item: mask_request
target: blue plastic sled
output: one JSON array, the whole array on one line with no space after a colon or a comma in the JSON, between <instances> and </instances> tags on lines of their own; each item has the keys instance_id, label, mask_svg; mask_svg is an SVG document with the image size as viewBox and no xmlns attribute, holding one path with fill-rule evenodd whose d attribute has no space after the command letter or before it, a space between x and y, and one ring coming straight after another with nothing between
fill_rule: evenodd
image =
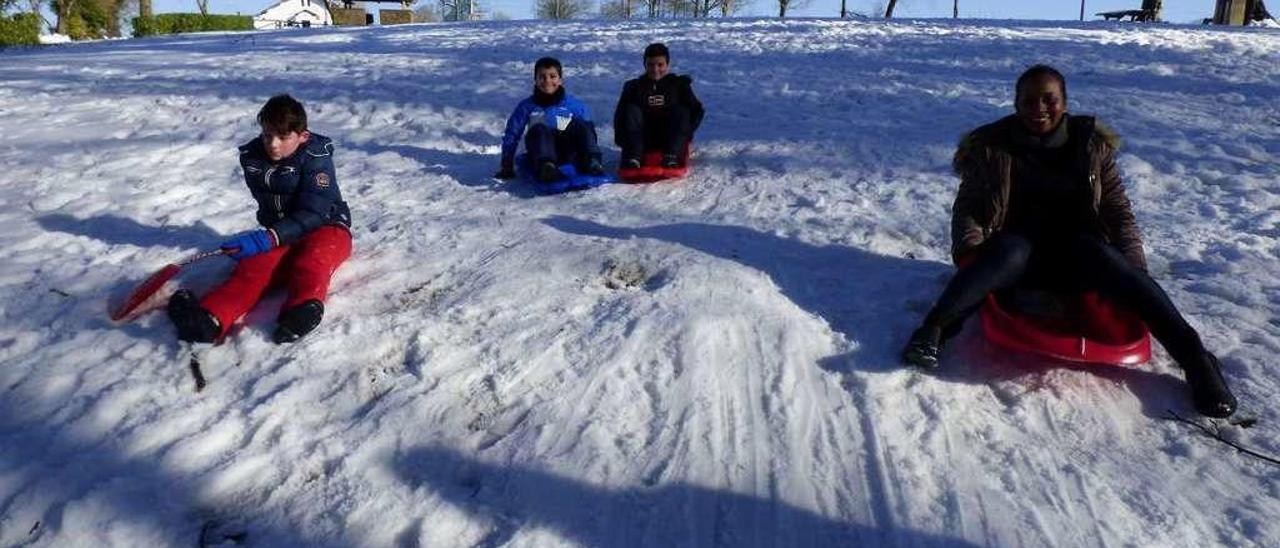
<instances>
[{"instance_id":1,"label":"blue plastic sled","mask_svg":"<svg viewBox=\"0 0 1280 548\"><path fill-rule=\"evenodd\" d=\"M616 182L615 178L608 174L597 176L585 174L579 174L572 164L557 165L562 175L559 180L548 183L541 182L537 178L536 171L526 154L520 154L516 160L517 169L522 179L530 184L539 194L548 195L592 188L605 184Z\"/></svg>"}]
</instances>

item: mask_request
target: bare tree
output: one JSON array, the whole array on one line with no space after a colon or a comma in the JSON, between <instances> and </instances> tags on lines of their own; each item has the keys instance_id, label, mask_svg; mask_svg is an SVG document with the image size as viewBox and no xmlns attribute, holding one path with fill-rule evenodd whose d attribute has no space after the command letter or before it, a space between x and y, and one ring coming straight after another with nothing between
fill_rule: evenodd
<instances>
[{"instance_id":1,"label":"bare tree","mask_svg":"<svg viewBox=\"0 0 1280 548\"><path fill-rule=\"evenodd\" d=\"M958 18L959 16L958 6L959 0L954 0L953 3L953 18Z\"/></svg>"},{"instance_id":2,"label":"bare tree","mask_svg":"<svg viewBox=\"0 0 1280 548\"><path fill-rule=\"evenodd\" d=\"M750 5L752 0L606 0L601 4L599 12L602 17L617 19L650 18L673 18L682 17L707 18L718 14L724 18L741 11ZM810 0L788 0L793 4Z\"/></svg>"},{"instance_id":3,"label":"bare tree","mask_svg":"<svg viewBox=\"0 0 1280 548\"><path fill-rule=\"evenodd\" d=\"M465 21L470 19L473 9L473 4L472 0L438 0L438 13L443 21Z\"/></svg>"},{"instance_id":4,"label":"bare tree","mask_svg":"<svg viewBox=\"0 0 1280 548\"><path fill-rule=\"evenodd\" d=\"M196 0L197 6L201 15L208 15L209 13L208 8L208 4L209 0Z\"/></svg>"},{"instance_id":5,"label":"bare tree","mask_svg":"<svg viewBox=\"0 0 1280 548\"><path fill-rule=\"evenodd\" d=\"M536 7L537 16L541 19L563 20L567 19L571 19L587 14L590 8L589 0L537 0Z\"/></svg>"},{"instance_id":6,"label":"bare tree","mask_svg":"<svg viewBox=\"0 0 1280 548\"><path fill-rule=\"evenodd\" d=\"M426 3L415 8L412 15L412 21L416 23L429 22L439 22L441 19L438 6L428 3Z\"/></svg>"},{"instance_id":7,"label":"bare tree","mask_svg":"<svg viewBox=\"0 0 1280 548\"><path fill-rule=\"evenodd\" d=\"M632 4L631 0L610 0L601 4L600 9L600 15L605 18L614 19L632 19Z\"/></svg>"},{"instance_id":8,"label":"bare tree","mask_svg":"<svg viewBox=\"0 0 1280 548\"><path fill-rule=\"evenodd\" d=\"M750 5L752 0L720 0L720 11L722 17L728 17L741 11Z\"/></svg>"},{"instance_id":9,"label":"bare tree","mask_svg":"<svg viewBox=\"0 0 1280 548\"><path fill-rule=\"evenodd\" d=\"M664 0L664 12L667 17L699 17L698 6L699 0Z\"/></svg>"},{"instance_id":10,"label":"bare tree","mask_svg":"<svg viewBox=\"0 0 1280 548\"><path fill-rule=\"evenodd\" d=\"M659 18L675 17L692 15L693 9L693 0L637 0L641 9L639 11L644 12L649 19ZM635 10L632 12L634 17Z\"/></svg>"},{"instance_id":11,"label":"bare tree","mask_svg":"<svg viewBox=\"0 0 1280 548\"><path fill-rule=\"evenodd\" d=\"M885 13L884 18L888 19L892 18L893 12L897 4L897 0L888 0L888 4Z\"/></svg>"},{"instance_id":12,"label":"bare tree","mask_svg":"<svg viewBox=\"0 0 1280 548\"><path fill-rule=\"evenodd\" d=\"M808 4L809 0L777 0L779 8L779 18L785 18L787 10L791 8L798 8L803 7Z\"/></svg>"},{"instance_id":13,"label":"bare tree","mask_svg":"<svg viewBox=\"0 0 1280 548\"><path fill-rule=\"evenodd\" d=\"M692 11L691 15L696 18L709 18L713 12L723 12L725 8L723 4L730 0L691 0L690 5Z\"/></svg>"}]
</instances>

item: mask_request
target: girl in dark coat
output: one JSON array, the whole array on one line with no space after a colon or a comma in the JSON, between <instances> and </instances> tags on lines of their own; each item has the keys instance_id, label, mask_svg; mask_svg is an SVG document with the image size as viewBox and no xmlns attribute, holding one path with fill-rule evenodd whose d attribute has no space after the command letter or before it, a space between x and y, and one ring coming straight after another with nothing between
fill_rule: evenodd
<instances>
[{"instance_id":1,"label":"girl in dark coat","mask_svg":"<svg viewBox=\"0 0 1280 548\"><path fill-rule=\"evenodd\" d=\"M1147 273L1141 238L1114 159L1118 139L1092 117L1067 115L1065 78L1053 68L1039 64L1023 73L1016 83L1016 113L970 132L960 143L953 164L961 179L952 214L953 259L960 267L902 353L905 362L922 367L936 367L945 337L958 331L961 323L982 303L988 293L1022 283L1065 291L1094 290L1135 312L1184 371L1198 412L1208 416L1225 417L1234 413L1237 403L1222 376L1218 359L1204 348L1200 339L1156 282Z\"/></svg>"}]
</instances>

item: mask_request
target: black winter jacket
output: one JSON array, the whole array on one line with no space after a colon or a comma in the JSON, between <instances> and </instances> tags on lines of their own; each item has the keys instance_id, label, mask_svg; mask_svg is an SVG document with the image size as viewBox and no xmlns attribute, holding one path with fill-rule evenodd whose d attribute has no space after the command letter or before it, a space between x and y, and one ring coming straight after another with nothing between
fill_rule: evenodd
<instances>
[{"instance_id":1,"label":"black winter jacket","mask_svg":"<svg viewBox=\"0 0 1280 548\"><path fill-rule=\"evenodd\" d=\"M613 122L615 128L621 127L624 108L627 105L639 106L647 112L660 112L682 105L689 109L691 116L691 128L697 130L705 114L704 107L692 90L692 76L669 73L660 80L655 81L643 76L627 81L624 85L615 110Z\"/></svg>"}]
</instances>

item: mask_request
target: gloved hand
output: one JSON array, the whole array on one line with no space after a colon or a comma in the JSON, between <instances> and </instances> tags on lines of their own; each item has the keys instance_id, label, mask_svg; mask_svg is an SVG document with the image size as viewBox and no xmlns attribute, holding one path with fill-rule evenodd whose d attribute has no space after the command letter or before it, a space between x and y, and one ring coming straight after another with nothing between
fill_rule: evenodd
<instances>
[{"instance_id":1,"label":"gloved hand","mask_svg":"<svg viewBox=\"0 0 1280 548\"><path fill-rule=\"evenodd\" d=\"M495 178L502 179L511 179L516 177L514 169L513 160L504 158L502 162L500 170L494 175Z\"/></svg>"},{"instance_id":2,"label":"gloved hand","mask_svg":"<svg viewBox=\"0 0 1280 548\"><path fill-rule=\"evenodd\" d=\"M240 234L222 243L220 247L228 255L237 261L269 251L276 246L274 234L268 230L256 230Z\"/></svg>"},{"instance_id":3,"label":"gloved hand","mask_svg":"<svg viewBox=\"0 0 1280 548\"><path fill-rule=\"evenodd\" d=\"M605 172L601 159L597 156L593 156L590 160L586 169L587 174L593 176L603 176Z\"/></svg>"}]
</instances>

